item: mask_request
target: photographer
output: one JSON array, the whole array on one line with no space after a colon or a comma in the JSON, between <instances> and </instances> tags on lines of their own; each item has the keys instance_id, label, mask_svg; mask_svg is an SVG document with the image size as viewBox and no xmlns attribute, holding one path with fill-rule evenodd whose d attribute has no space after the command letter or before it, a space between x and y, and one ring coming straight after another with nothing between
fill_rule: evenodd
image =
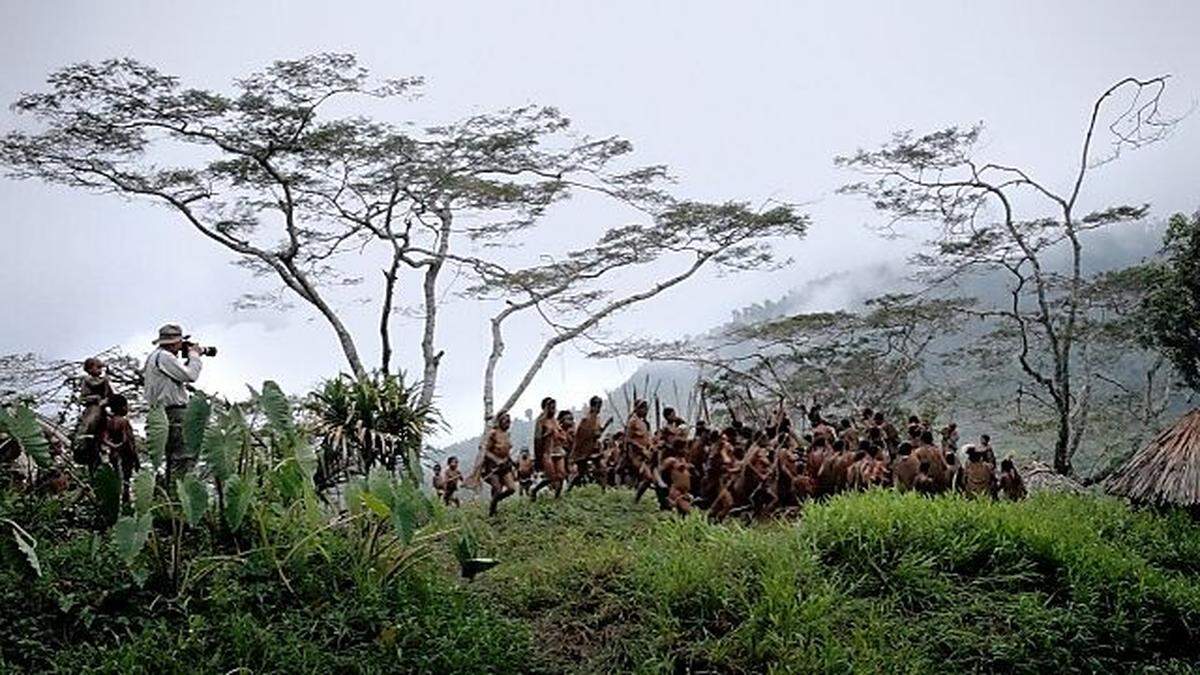
<instances>
[{"instance_id":1,"label":"photographer","mask_svg":"<svg viewBox=\"0 0 1200 675\"><path fill-rule=\"evenodd\" d=\"M160 327L158 339L153 342L156 348L147 359L144 371L144 389L146 402L151 406L160 405L164 407L169 423L169 431L166 449L167 485L170 490L173 479L185 475L196 463L196 456L186 448L183 433L185 411L190 394L187 386L196 381L201 370L201 355L215 355L215 348L203 348L188 341L190 336L185 336L178 324L168 324Z\"/></svg>"}]
</instances>

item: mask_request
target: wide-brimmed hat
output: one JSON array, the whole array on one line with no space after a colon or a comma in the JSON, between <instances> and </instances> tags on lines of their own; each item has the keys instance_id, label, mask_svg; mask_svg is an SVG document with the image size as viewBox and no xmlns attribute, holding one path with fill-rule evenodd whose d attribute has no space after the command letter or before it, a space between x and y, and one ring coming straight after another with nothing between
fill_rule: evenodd
<instances>
[{"instance_id":1,"label":"wide-brimmed hat","mask_svg":"<svg viewBox=\"0 0 1200 675\"><path fill-rule=\"evenodd\" d=\"M184 335L180 326L176 324L166 324L159 328L158 338L152 342L155 345L159 345L180 342L189 337Z\"/></svg>"}]
</instances>

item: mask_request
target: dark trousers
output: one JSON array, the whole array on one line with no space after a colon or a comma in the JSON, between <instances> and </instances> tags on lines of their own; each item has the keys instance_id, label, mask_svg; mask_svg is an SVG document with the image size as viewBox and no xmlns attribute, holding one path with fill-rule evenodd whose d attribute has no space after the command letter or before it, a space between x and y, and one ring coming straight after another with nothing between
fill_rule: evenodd
<instances>
[{"instance_id":1,"label":"dark trousers","mask_svg":"<svg viewBox=\"0 0 1200 675\"><path fill-rule=\"evenodd\" d=\"M167 476L169 480L168 489L174 489L173 482L181 479L196 465L196 456L187 448L184 438L183 427L186 407L181 406L173 406L165 408L169 424L166 450Z\"/></svg>"}]
</instances>

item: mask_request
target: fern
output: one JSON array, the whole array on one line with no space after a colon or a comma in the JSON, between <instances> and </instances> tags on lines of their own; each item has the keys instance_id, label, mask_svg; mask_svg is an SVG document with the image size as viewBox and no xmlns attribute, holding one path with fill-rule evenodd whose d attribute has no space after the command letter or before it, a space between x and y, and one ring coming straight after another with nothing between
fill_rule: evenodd
<instances>
[{"instance_id":1,"label":"fern","mask_svg":"<svg viewBox=\"0 0 1200 675\"><path fill-rule=\"evenodd\" d=\"M146 428L146 449L155 470L161 468L164 463L169 430L169 422L164 408L160 406L154 406L147 415Z\"/></svg>"}]
</instances>

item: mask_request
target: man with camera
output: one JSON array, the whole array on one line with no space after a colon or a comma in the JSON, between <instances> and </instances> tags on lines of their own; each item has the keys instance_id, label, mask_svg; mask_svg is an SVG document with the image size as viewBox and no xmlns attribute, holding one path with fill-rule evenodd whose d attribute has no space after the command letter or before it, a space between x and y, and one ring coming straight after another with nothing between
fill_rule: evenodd
<instances>
[{"instance_id":1,"label":"man with camera","mask_svg":"<svg viewBox=\"0 0 1200 675\"><path fill-rule=\"evenodd\" d=\"M195 465L197 458L185 445L183 431L185 412L190 394L188 386L197 380L202 367L201 356L214 356L217 350L212 347L205 348L190 342L190 336L185 336L178 324L166 324L159 329L159 335L153 344L157 347L147 358L144 370L144 393L147 403L152 406L161 405L165 409L169 424L169 430L166 450L167 484L170 490L174 478L183 476Z\"/></svg>"}]
</instances>

